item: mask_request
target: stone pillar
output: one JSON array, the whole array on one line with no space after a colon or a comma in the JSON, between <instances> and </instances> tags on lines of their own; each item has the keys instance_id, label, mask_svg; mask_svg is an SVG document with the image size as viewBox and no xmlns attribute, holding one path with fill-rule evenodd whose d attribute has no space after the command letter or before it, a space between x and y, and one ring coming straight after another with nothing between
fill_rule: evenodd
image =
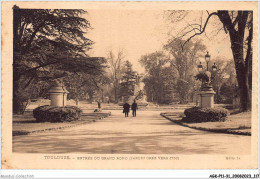
<instances>
[{"instance_id":1,"label":"stone pillar","mask_svg":"<svg viewBox=\"0 0 260 179\"><path fill-rule=\"evenodd\" d=\"M215 92L211 89L206 89L208 90L201 90L199 93L200 98L199 103L199 107L204 108L214 108L214 96Z\"/></svg>"},{"instance_id":2,"label":"stone pillar","mask_svg":"<svg viewBox=\"0 0 260 179\"><path fill-rule=\"evenodd\" d=\"M67 96L68 92L65 87L58 82L56 81L49 91L51 103L50 105L52 106L61 107L66 106L67 98Z\"/></svg>"}]
</instances>

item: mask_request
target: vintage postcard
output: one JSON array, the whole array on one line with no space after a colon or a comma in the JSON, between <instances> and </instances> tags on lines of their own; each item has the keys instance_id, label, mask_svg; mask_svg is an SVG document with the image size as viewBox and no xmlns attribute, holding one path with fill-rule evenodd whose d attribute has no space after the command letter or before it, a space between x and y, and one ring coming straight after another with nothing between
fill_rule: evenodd
<instances>
[{"instance_id":1,"label":"vintage postcard","mask_svg":"<svg viewBox=\"0 0 260 179\"><path fill-rule=\"evenodd\" d=\"M2 157L1 161L3 169L258 169L258 15L257 2L137 2L60 2L30 2L2 2L2 50L2 121Z\"/></svg>"}]
</instances>

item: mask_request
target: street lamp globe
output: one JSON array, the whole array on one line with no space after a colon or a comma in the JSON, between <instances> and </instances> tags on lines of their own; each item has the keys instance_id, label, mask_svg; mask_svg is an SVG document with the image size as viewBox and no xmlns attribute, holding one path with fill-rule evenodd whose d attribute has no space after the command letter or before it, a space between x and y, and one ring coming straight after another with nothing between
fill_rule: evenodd
<instances>
[{"instance_id":1,"label":"street lamp globe","mask_svg":"<svg viewBox=\"0 0 260 179\"><path fill-rule=\"evenodd\" d=\"M201 65L201 61L200 64L196 67L198 67L199 72L202 72L203 68L202 63Z\"/></svg>"},{"instance_id":2,"label":"street lamp globe","mask_svg":"<svg viewBox=\"0 0 260 179\"><path fill-rule=\"evenodd\" d=\"M217 71L217 67L215 62L214 65L212 67L212 71L215 71L213 72Z\"/></svg>"},{"instance_id":3,"label":"street lamp globe","mask_svg":"<svg viewBox=\"0 0 260 179\"><path fill-rule=\"evenodd\" d=\"M207 54L205 56L205 61L208 63L210 60L210 56L207 50Z\"/></svg>"}]
</instances>

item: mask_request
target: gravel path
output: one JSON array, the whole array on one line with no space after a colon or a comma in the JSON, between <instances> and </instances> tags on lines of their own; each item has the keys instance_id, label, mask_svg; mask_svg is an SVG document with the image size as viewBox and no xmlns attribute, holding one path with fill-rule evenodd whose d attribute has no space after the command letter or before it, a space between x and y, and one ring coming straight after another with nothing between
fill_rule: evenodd
<instances>
[{"instance_id":1,"label":"gravel path","mask_svg":"<svg viewBox=\"0 0 260 179\"><path fill-rule=\"evenodd\" d=\"M235 155L240 154L250 154L251 138L250 136L243 136L224 134L206 132L192 129L175 124L168 120L160 116L161 111L137 111L137 117L131 117L125 118L121 110L119 111L113 111L111 116L98 122L73 128L70 128L57 131L52 131L45 133L33 134L26 136L13 136L13 152L26 153L88 153L109 154L114 153L121 154L125 153L126 154L231 154Z\"/></svg>"}]
</instances>

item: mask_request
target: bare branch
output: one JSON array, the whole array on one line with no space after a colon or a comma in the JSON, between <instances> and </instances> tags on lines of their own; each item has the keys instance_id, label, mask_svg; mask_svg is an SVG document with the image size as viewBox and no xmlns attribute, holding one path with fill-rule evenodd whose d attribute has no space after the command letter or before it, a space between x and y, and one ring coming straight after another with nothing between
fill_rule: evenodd
<instances>
[{"instance_id":1,"label":"bare branch","mask_svg":"<svg viewBox=\"0 0 260 179\"><path fill-rule=\"evenodd\" d=\"M222 27L217 31L217 35L218 35L220 31L224 29L224 27ZM225 31L226 31L226 30L225 29Z\"/></svg>"},{"instance_id":2,"label":"bare branch","mask_svg":"<svg viewBox=\"0 0 260 179\"><path fill-rule=\"evenodd\" d=\"M28 82L24 85L23 89L25 89L31 84L35 77L36 76L32 75Z\"/></svg>"},{"instance_id":3,"label":"bare branch","mask_svg":"<svg viewBox=\"0 0 260 179\"><path fill-rule=\"evenodd\" d=\"M179 38L179 39L185 36L191 32L195 30L193 29L191 30L186 32L182 35L178 37L175 38ZM200 30L199 31L200 33ZM196 32L195 31L195 33L196 33Z\"/></svg>"},{"instance_id":4,"label":"bare branch","mask_svg":"<svg viewBox=\"0 0 260 179\"><path fill-rule=\"evenodd\" d=\"M201 19L200 27L200 31L202 27L202 22L203 12L202 10L201 18L200 21Z\"/></svg>"},{"instance_id":5,"label":"bare branch","mask_svg":"<svg viewBox=\"0 0 260 179\"><path fill-rule=\"evenodd\" d=\"M223 28L226 34L228 33L228 31L225 25L223 23Z\"/></svg>"},{"instance_id":6,"label":"bare branch","mask_svg":"<svg viewBox=\"0 0 260 179\"><path fill-rule=\"evenodd\" d=\"M205 32L206 27L210 18L214 15L217 15L217 12L214 12L210 14L209 15L207 18L202 30L198 33L196 33L187 39L182 46L182 50L183 48L187 42L188 42L194 37L198 35L200 35Z\"/></svg>"},{"instance_id":7,"label":"bare branch","mask_svg":"<svg viewBox=\"0 0 260 179\"><path fill-rule=\"evenodd\" d=\"M233 26L235 26L235 24L239 21L237 20L241 17L237 16L233 23ZM233 17L232 16L232 18L233 18Z\"/></svg>"},{"instance_id":8,"label":"bare branch","mask_svg":"<svg viewBox=\"0 0 260 179\"><path fill-rule=\"evenodd\" d=\"M199 32L201 29L201 25L197 24L189 24L187 21L188 26L184 29L188 29L186 28L191 27L193 29L189 32L194 31L195 34L197 29ZM195 27L192 26L196 25L200 27L200 29L199 29Z\"/></svg>"},{"instance_id":9,"label":"bare branch","mask_svg":"<svg viewBox=\"0 0 260 179\"><path fill-rule=\"evenodd\" d=\"M220 20L223 24L226 34L227 32L227 31L233 34L234 32L235 34L235 30L234 27L232 23L232 21L227 11L218 11L217 14Z\"/></svg>"}]
</instances>

